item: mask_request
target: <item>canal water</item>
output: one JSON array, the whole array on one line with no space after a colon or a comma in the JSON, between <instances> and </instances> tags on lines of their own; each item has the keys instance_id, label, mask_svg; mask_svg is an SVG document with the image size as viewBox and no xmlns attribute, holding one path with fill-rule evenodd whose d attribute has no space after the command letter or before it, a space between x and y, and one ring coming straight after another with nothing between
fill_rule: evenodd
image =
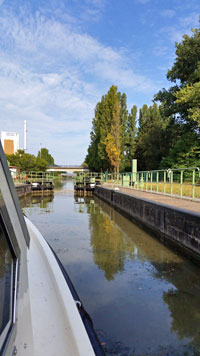
<instances>
[{"instance_id":1,"label":"canal water","mask_svg":"<svg viewBox=\"0 0 200 356\"><path fill-rule=\"evenodd\" d=\"M142 230L101 200L93 196L89 197L80 197L74 196L72 181L65 181L51 196L28 196L22 202L25 213L38 228L53 248L64 265L86 309L92 318L97 332L107 356L167 356L200 355L200 268L194 265Z\"/></svg>"}]
</instances>

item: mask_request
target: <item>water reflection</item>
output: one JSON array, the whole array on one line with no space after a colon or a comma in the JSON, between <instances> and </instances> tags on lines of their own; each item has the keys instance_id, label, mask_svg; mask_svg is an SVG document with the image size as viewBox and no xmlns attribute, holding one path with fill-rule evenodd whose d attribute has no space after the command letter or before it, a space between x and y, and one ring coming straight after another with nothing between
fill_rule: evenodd
<instances>
[{"instance_id":1,"label":"water reflection","mask_svg":"<svg viewBox=\"0 0 200 356\"><path fill-rule=\"evenodd\" d=\"M93 258L95 263L100 269L104 271L106 279L111 282L119 272L128 273L126 264L130 261L140 261L144 269L138 271L136 264L132 271L135 278L134 284L137 289L137 279L141 279L139 287L147 297L152 308L152 312L159 312L162 308L155 297L157 306L152 299L152 289L147 287L148 283L147 279L159 280L156 285L158 296L161 291L161 298L168 308L169 316L165 315L165 321L170 320L170 332L176 334L179 340L183 340L183 345L179 347L181 352L175 351L171 345L172 354L199 355L200 341L200 315L199 311L200 293L199 269L188 261L186 261L180 256L170 250L156 239L152 238L138 227L134 225L124 217L101 200L95 197L93 199L87 197L75 198L75 203L79 205L79 211L84 212L89 214L89 218L90 240L93 252ZM168 353L169 347L159 349L163 355ZM151 319L154 319L155 315L151 315ZM153 328L150 334L153 335ZM188 338L189 342L185 342Z\"/></svg>"},{"instance_id":2,"label":"water reflection","mask_svg":"<svg viewBox=\"0 0 200 356\"><path fill-rule=\"evenodd\" d=\"M39 201L35 203L30 200L30 208L26 208L31 219L36 224L59 255L71 278L86 308L92 317L95 326L104 345L107 355L142 356L146 355L157 356L167 356L200 355L200 315L199 311L200 293L199 267L195 266L152 237L101 200L95 197L82 197L71 195L72 187L68 181L64 186L62 192L55 192L54 200L47 202L47 207ZM45 214L41 216L41 209Z\"/></svg>"},{"instance_id":3,"label":"water reflection","mask_svg":"<svg viewBox=\"0 0 200 356\"><path fill-rule=\"evenodd\" d=\"M53 205L54 195L52 192L48 194L36 193L38 194L28 195L22 199L24 200L21 201L21 205L25 214L31 215L34 214L34 207L37 212L39 207L40 211L40 214L44 213L44 214L53 212Z\"/></svg>"},{"instance_id":4,"label":"water reflection","mask_svg":"<svg viewBox=\"0 0 200 356\"><path fill-rule=\"evenodd\" d=\"M191 345L194 345L196 349L195 355L200 355L200 323L199 300L199 295L192 294L188 291L173 290L163 294L163 300L168 306L171 313L172 322L171 325L171 331L176 333L181 341L186 337L191 341Z\"/></svg>"},{"instance_id":5,"label":"water reflection","mask_svg":"<svg viewBox=\"0 0 200 356\"><path fill-rule=\"evenodd\" d=\"M81 213L88 213L89 215L90 243L92 247L93 253L93 258L95 263L99 268L105 272L105 276L108 281L113 280L115 275L119 272L123 272L124 268L124 264L127 253L129 256L129 258L133 259L134 253L134 248L133 244L125 240L123 234L118 227L117 227L108 214L101 209L94 200L95 198L74 195L75 205L75 211Z\"/></svg>"},{"instance_id":6,"label":"water reflection","mask_svg":"<svg viewBox=\"0 0 200 356\"><path fill-rule=\"evenodd\" d=\"M131 260L134 258L134 245L124 238L123 234L118 227L110 217L98 207L97 207L96 211L89 209L90 216L89 219L89 226L91 235L90 239L93 252L93 256L95 264L101 269L105 272L105 276L108 281L113 280L115 275L116 274L124 271L124 265L127 254Z\"/></svg>"},{"instance_id":7,"label":"water reflection","mask_svg":"<svg viewBox=\"0 0 200 356\"><path fill-rule=\"evenodd\" d=\"M91 206L95 207L94 202L94 201L91 197L76 195L78 194L74 194L74 211L79 213L83 213L90 212L90 208Z\"/></svg>"},{"instance_id":8,"label":"water reflection","mask_svg":"<svg viewBox=\"0 0 200 356\"><path fill-rule=\"evenodd\" d=\"M150 272L152 277L159 280L167 286L167 290L163 290L162 295L163 302L167 305L170 312L171 323L170 326L171 333L175 332L180 341L190 340L188 344L185 348L184 355L200 355L200 314L199 310L200 296L200 289L199 268L167 248L154 238L146 240L146 234L141 232L140 228L133 225L126 219L107 204L96 198L96 203L103 212L103 216L99 222L100 225L106 221L105 226L107 225L111 227L108 232L104 227L104 231L114 234L112 238L106 237L110 241L115 240L115 236L121 236L119 248L126 245L127 249L123 249L124 253L133 260L135 258L139 259ZM123 236L132 236L133 246L123 242ZM141 289L145 289L145 279L141 285ZM96 252L100 257L101 253L97 247ZM91 230L91 235L94 229L95 221ZM151 303L151 297L149 291L149 303ZM129 231L132 225L133 234ZM124 255L123 260L125 262L127 256ZM93 241L98 240L97 238L93 237ZM95 262L98 261L98 258L94 258ZM94 230L98 234L98 228ZM150 262L152 268L147 264ZM108 215L110 220L108 223ZM166 350L163 350L163 355ZM101 265L97 262L99 266Z\"/></svg>"}]
</instances>

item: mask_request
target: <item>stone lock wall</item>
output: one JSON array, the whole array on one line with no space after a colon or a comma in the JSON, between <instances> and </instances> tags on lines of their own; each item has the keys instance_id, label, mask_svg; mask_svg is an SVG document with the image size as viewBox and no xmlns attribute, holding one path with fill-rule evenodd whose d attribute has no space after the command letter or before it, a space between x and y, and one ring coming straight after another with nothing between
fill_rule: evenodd
<instances>
[{"instance_id":1,"label":"stone lock wall","mask_svg":"<svg viewBox=\"0 0 200 356\"><path fill-rule=\"evenodd\" d=\"M18 197L21 197L31 193L31 184L23 184L25 185L20 185L15 187L16 189L16 190Z\"/></svg>"},{"instance_id":2,"label":"stone lock wall","mask_svg":"<svg viewBox=\"0 0 200 356\"><path fill-rule=\"evenodd\" d=\"M95 195L103 199L113 206L121 211L138 223L152 232L158 237L177 247L188 256L192 257L200 263L200 214L193 212L180 209L159 203L144 199L141 199L137 197L106 188L95 186Z\"/></svg>"}]
</instances>

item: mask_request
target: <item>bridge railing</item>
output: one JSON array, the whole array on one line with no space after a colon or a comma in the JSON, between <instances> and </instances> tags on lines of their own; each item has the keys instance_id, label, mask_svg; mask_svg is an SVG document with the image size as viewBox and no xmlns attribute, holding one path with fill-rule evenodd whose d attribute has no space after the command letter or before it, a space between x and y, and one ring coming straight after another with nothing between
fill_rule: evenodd
<instances>
[{"instance_id":1,"label":"bridge railing","mask_svg":"<svg viewBox=\"0 0 200 356\"><path fill-rule=\"evenodd\" d=\"M89 169L83 166L77 165L56 165L54 166L49 166L47 170L47 172L70 172L74 173L79 172L89 172Z\"/></svg>"},{"instance_id":2,"label":"bridge railing","mask_svg":"<svg viewBox=\"0 0 200 356\"><path fill-rule=\"evenodd\" d=\"M187 168L182 168L162 170L139 171L133 175L131 172L126 173L122 173L115 179L113 173L106 173L104 177L104 182L109 182L115 185L123 187L128 187L134 189L156 193L164 194L174 196L178 196L182 198L200 199L200 171L199 167L191 167Z\"/></svg>"}]
</instances>

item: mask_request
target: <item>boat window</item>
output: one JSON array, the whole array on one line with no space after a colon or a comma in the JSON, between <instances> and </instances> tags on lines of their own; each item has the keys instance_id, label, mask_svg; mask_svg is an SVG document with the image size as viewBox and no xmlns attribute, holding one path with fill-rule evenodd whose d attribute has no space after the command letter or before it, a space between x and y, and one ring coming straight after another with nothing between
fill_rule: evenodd
<instances>
[{"instance_id":1,"label":"boat window","mask_svg":"<svg viewBox=\"0 0 200 356\"><path fill-rule=\"evenodd\" d=\"M14 260L12 254L11 249L6 231L1 216L0 217L0 350L5 340L11 325L12 317L13 284L13 268Z\"/></svg>"}]
</instances>

